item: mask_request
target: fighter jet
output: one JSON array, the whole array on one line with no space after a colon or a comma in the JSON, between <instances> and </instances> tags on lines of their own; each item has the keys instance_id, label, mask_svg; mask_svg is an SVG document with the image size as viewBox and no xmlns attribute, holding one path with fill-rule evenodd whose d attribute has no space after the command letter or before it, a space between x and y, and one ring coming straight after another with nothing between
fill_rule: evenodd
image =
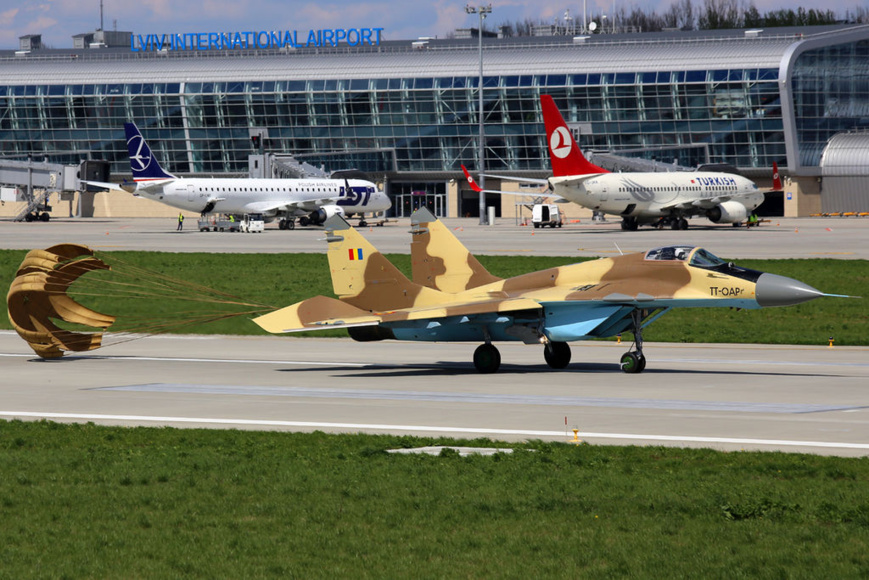
<instances>
[{"instance_id":1,"label":"fighter jet","mask_svg":"<svg viewBox=\"0 0 869 580\"><path fill-rule=\"evenodd\" d=\"M702 248L686 245L664 246L652 250L542 270L503 280L490 274L473 256L427 209L413 214L413 282L407 278L340 216L332 216L325 224L333 289L338 299L320 295L253 319L261 327L272 334L345 327L356 341L400 340L481 342L473 356L474 365L480 373L495 373L501 364L501 356L493 342L512 341L543 345L544 360L553 369L564 369L572 359L568 342L609 337L631 331L635 345L620 358L620 368L627 373L641 373L646 365L641 330L674 307L730 307L750 309L797 304L829 295L794 279L739 267Z\"/></svg>"}]
</instances>

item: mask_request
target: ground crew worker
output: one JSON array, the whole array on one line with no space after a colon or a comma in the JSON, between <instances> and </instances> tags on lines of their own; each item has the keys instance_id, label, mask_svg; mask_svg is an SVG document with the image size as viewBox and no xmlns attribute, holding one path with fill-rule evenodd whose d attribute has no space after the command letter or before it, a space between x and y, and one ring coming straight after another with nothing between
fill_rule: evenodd
<instances>
[{"instance_id":1,"label":"ground crew worker","mask_svg":"<svg viewBox=\"0 0 869 580\"><path fill-rule=\"evenodd\" d=\"M184 218L183 214L179 211L178 220L177 231L182 231L183 229L183 224Z\"/></svg>"},{"instance_id":2,"label":"ground crew worker","mask_svg":"<svg viewBox=\"0 0 869 580\"><path fill-rule=\"evenodd\" d=\"M758 216L753 213L749 216L748 220L747 227L757 226L758 224Z\"/></svg>"}]
</instances>

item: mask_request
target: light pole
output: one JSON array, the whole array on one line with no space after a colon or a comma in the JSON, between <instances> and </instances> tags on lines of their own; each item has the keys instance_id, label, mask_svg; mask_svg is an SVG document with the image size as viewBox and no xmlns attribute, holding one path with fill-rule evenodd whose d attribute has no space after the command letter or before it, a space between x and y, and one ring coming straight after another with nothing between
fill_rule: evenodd
<instances>
[{"instance_id":1,"label":"light pole","mask_svg":"<svg viewBox=\"0 0 869 580\"><path fill-rule=\"evenodd\" d=\"M481 6L475 7L467 4L465 8L467 14L478 14L479 18L478 39L479 54L478 107L479 129L479 184L481 189L485 189L485 178L483 174L485 167L484 119L483 108L483 52L482 47L483 25L483 19L492 12L492 4L485 6ZM482 190L479 194L479 203L480 225L487 225L486 210L486 203L485 194Z\"/></svg>"}]
</instances>

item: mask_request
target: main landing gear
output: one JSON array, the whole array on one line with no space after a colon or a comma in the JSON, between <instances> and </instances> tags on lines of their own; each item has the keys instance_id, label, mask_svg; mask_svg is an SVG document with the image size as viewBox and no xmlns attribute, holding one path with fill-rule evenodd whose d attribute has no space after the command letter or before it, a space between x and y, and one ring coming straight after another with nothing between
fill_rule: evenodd
<instances>
[{"instance_id":1,"label":"main landing gear","mask_svg":"<svg viewBox=\"0 0 869 580\"><path fill-rule=\"evenodd\" d=\"M571 358L571 351L569 345L565 342L548 342L544 348L544 358L550 368L557 369L562 369L567 367Z\"/></svg>"},{"instance_id":2,"label":"main landing gear","mask_svg":"<svg viewBox=\"0 0 869 580\"><path fill-rule=\"evenodd\" d=\"M623 354L620 360L620 367L623 372L630 374L635 374L640 373L646 368L646 360L642 350L643 341L642 336L642 321L643 315L641 310L633 310L631 314L634 338L636 350L627 352Z\"/></svg>"},{"instance_id":3,"label":"main landing gear","mask_svg":"<svg viewBox=\"0 0 869 580\"><path fill-rule=\"evenodd\" d=\"M283 218L278 221L278 226L280 230L291 230L295 229L295 218Z\"/></svg>"},{"instance_id":4,"label":"main landing gear","mask_svg":"<svg viewBox=\"0 0 869 580\"><path fill-rule=\"evenodd\" d=\"M498 349L488 342L479 346L474 352L473 361L476 368L480 373L487 374L496 373L500 366L501 358Z\"/></svg>"}]
</instances>

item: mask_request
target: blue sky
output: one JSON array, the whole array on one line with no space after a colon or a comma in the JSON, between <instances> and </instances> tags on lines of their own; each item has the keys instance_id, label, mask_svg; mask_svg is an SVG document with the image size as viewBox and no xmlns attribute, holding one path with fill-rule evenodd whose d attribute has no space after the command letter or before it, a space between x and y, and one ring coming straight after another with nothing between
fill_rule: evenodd
<instances>
[{"instance_id":1,"label":"blue sky","mask_svg":"<svg viewBox=\"0 0 869 580\"><path fill-rule=\"evenodd\" d=\"M383 27L386 40L414 39L421 36L445 36L456 28L476 26L477 17L465 13L465 2L455 0L397 1L324 0L320 2L275 0L104 0L104 21L106 29L125 30L144 35L149 34L225 31L298 30L300 35L312 29ZM99 27L99 0L0 0L0 49L18 48L18 37L28 34L42 34L43 42L53 48L71 48L73 34L93 31ZM552 21L563 16L567 8L572 16L581 20L583 2L539 0L495 0L487 26L527 19ZM796 3L783 0L754 0L760 12L799 5L807 8L830 9L843 16L846 10L860 5L869 8L866 0L807 0ZM628 5L664 12L671 4L670 0L634 0ZM586 0L589 13L611 13L614 0ZM701 6L704 0L694 0L695 7ZM622 6L621 0L616 0L617 10ZM473 5L489 3L478 0Z\"/></svg>"}]
</instances>

